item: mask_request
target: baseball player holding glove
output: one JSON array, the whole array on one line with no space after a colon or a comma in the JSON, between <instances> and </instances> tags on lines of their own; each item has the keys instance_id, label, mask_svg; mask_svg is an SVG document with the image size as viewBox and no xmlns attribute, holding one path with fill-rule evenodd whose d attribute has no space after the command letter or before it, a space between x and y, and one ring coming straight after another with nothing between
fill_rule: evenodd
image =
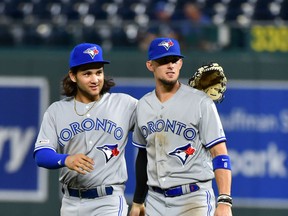
<instances>
[{"instance_id":1,"label":"baseball player holding glove","mask_svg":"<svg viewBox=\"0 0 288 216\"><path fill-rule=\"evenodd\" d=\"M136 163L136 186L130 216L148 215L153 216L231 216L232 199L230 195L231 181L231 165L226 146L226 137L215 104L211 98L205 93L182 83L178 80L184 57L181 53L178 41L171 38L156 38L151 42L148 52L148 60L146 64L147 69L153 73L156 84L155 90L147 94L139 100L136 112L136 124L133 136L133 144L139 148ZM212 178L216 179L219 194L216 200L213 192L212 183Z\"/></svg>"},{"instance_id":2,"label":"baseball player holding glove","mask_svg":"<svg viewBox=\"0 0 288 216\"><path fill-rule=\"evenodd\" d=\"M72 51L70 57L70 69L67 75L63 80L63 87L65 98L52 104L45 112L35 146L34 155L37 165L49 169L60 169L60 181L63 186L63 195L61 210L61 216L86 216L94 215L127 216L128 208L124 195L125 183L127 179L126 161L124 157L129 131L134 127L135 115L137 100L128 95L119 93L109 93L110 88L115 85L114 80L105 78L104 73L104 65L110 63L102 58L102 48L96 44L84 43L76 46Z\"/></svg>"}]
</instances>

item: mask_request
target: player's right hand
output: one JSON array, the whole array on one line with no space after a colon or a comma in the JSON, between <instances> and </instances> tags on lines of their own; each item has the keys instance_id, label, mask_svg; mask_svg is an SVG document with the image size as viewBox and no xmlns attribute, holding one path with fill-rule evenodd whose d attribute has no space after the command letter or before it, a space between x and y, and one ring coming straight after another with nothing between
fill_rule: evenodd
<instances>
[{"instance_id":1,"label":"player's right hand","mask_svg":"<svg viewBox=\"0 0 288 216\"><path fill-rule=\"evenodd\" d=\"M130 216L145 216L145 208L144 204L140 204L136 203L133 202L129 215Z\"/></svg>"},{"instance_id":2,"label":"player's right hand","mask_svg":"<svg viewBox=\"0 0 288 216\"><path fill-rule=\"evenodd\" d=\"M88 172L89 173L93 171L94 167L93 168L94 163L93 159L92 159L85 155L81 153L73 155L70 155L66 158L65 163L66 167L67 167L72 170L74 170L79 173L84 175Z\"/></svg>"}]
</instances>

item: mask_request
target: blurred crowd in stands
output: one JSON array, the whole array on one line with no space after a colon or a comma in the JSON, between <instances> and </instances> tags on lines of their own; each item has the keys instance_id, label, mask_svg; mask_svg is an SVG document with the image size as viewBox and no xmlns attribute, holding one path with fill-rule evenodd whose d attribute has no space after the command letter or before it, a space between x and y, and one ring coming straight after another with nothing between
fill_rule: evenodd
<instances>
[{"instance_id":1,"label":"blurred crowd in stands","mask_svg":"<svg viewBox=\"0 0 288 216\"><path fill-rule=\"evenodd\" d=\"M161 36L177 38L182 44L184 49L212 51L229 47L231 29L236 29L237 39L236 43L239 47L244 46L243 40L246 28L255 23L267 23L278 25L286 24L288 19L288 0L158 0L44 0L0 0L0 47L23 47L27 46L38 47L46 47L50 48L72 46L77 43L84 42L91 42L101 44L104 49L121 48L138 48L145 51L149 43L153 38Z\"/></svg>"}]
</instances>

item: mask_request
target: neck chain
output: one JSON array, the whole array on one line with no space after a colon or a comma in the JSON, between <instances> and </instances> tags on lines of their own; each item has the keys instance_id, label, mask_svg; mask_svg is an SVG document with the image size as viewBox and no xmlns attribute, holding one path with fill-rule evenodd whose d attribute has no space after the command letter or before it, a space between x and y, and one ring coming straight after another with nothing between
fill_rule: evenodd
<instances>
[{"instance_id":1,"label":"neck chain","mask_svg":"<svg viewBox=\"0 0 288 216\"><path fill-rule=\"evenodd\" d=\"M76 107L76 100L74 96L74 110L77 115L82 116L86 115L89 111L93 108L97 101L101 100L100 99L95 101L89 109L83 114L79 114Z\"/></svg>"}]
</instances>

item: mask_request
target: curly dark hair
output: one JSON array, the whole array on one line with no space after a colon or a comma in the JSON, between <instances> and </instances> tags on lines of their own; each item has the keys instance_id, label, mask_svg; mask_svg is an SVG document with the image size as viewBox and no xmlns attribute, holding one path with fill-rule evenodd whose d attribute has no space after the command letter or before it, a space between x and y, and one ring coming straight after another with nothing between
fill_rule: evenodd
<instances>
[{"instance_id":1,"label":"curly dark hair","mask_svg":"<svg viewBox=\"0 0 288 216\"><path fill-rule=\"evenodd\" d=\"M62 95L64 95L68 97L75 96L77 93L77 84L71 80L69 74L68 74L63 78L62 83ZM111 87L115 86L116 85L113 79L111 78L104 78L104 84L102 89L100 93L102 95L110 91ZM82 70L82 67L84 66L77 66L70 69L70 70L73 74L77 74L78 71Z\"/></svg>"}]
</instances>

